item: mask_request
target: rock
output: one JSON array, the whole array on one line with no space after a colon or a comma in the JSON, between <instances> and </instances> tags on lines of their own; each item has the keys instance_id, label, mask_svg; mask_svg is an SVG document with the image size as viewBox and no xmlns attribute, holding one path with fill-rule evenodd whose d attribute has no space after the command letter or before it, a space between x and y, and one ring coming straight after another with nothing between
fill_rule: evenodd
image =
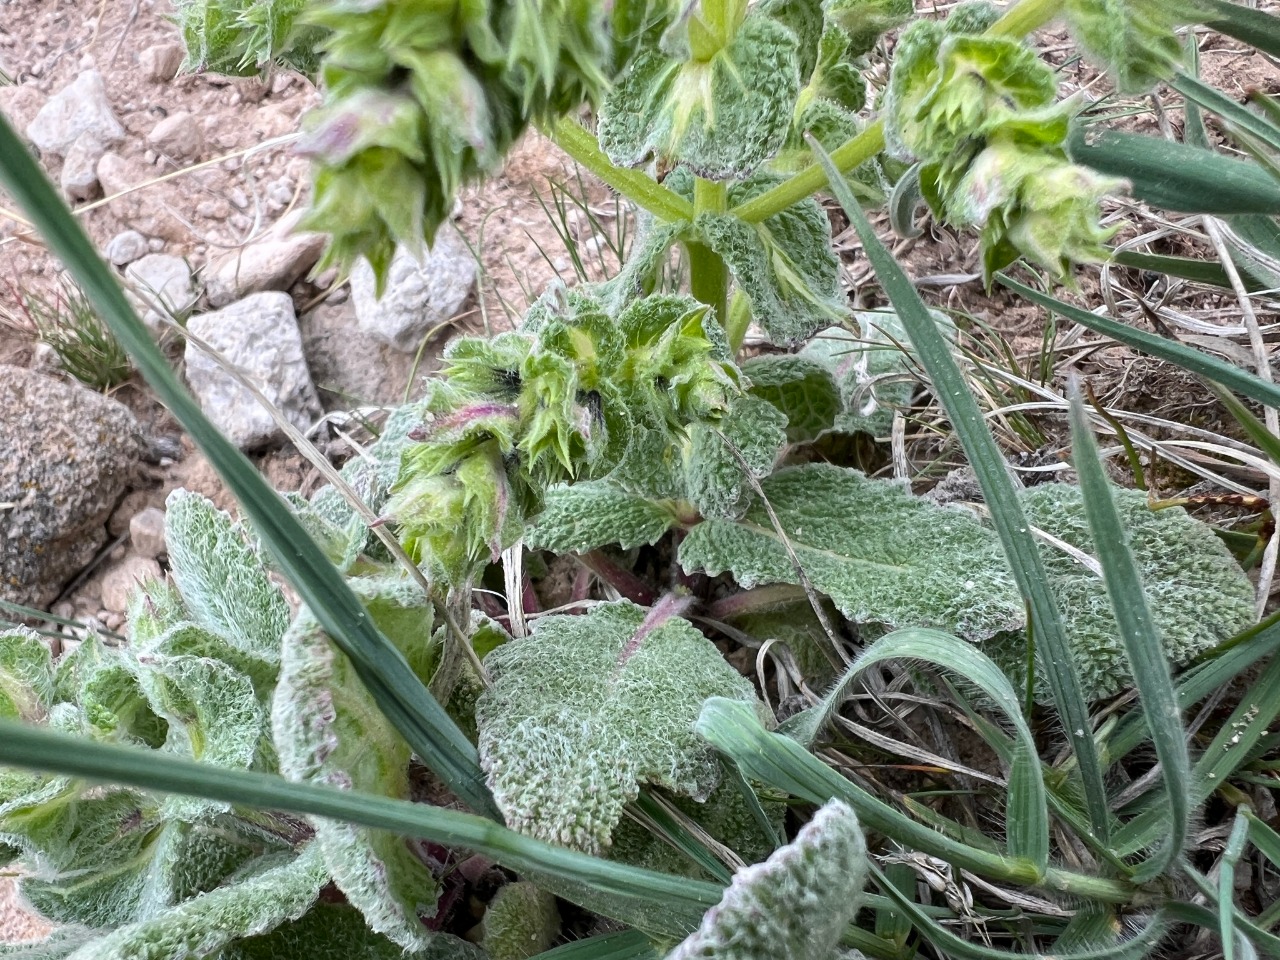
<instances>
[{"instance_id":1,"label":"rock","mask_svg":"<svg viewBox=\"0 0 1280 960\"><path fill-rule=\"evenodd\" d=\"M125 612L128 598L137 586L149 580L159 580L163 574L157 561L151 558L135 555L130 555L107 569L102 580L102 605L105 610L117 613Z\"/></svg>"},{"instance_id":2,"label":"rock","mask_svg":"<svg viewBox=\"0 0 1280 960\"><path fill-rule=\"evenodd\" d=\"M197 296L189 268L185 261L177 257L163 254L149 254L128 265L124 275L133 284L132 299L146 311L143 320L154 333L166 329L165 316L181 320L196 302Z\"/></svg>"},{"instance_id":3,"label":"rock","mask_svg":"<svg viewBox=\"0 0 1280 960\"><path fill-rule=\"evenodd\" d=\"M154 82L167 82L175 77L185 57L185 50L180 44L167 43L149 46L139 54L139 67L142 74L148 79Z\"/></svg>"},{"instance_id":4,"label":"rock","mask_svg":"<svg viewBox=\"0 0 1280 960\"><path fill-rule=\"evenodd\" d=\"M283 292L257 293L214 312L192 317L186 325L190 333L204 340L225 356L228 362L243 371L292 424L305 431L320 413L320 407L302 349L302 344L291 298ZM187 379L203 410L233 443L246 450L262 447L278 439L281 431L259 401L220 367L218 363L189 340L185 353Z\"/></svg>"},{"instance_id":5,"label":"rock","mask_svg":"<svg viewBox=\"0 0 1280 960\"><path fill-rule=\"evenodd\" d=\"M423 337L429 330L450 319L461 307L474 285L477 264L456 230L445 228L438 233L434 247L425 253L420 261L404 248L397 250L390 267L385 291L381 299L376 297L374 272L365 260L360 260L351 271L352 296L360 329L403 351L416 351Z\"/></svg>"},{"instance_id":6,"label":"rock","mask_svg":"<svg viewBox=\"0 0 1280 960\"><path fill-rule=\"evenodd\" d=\"M304 352L314 380L327 409L348 409L361 404L394 405L401 401L413 369L414 355L398 350L356 327L353 305L349 301L335 305L331 299L299 318ZM428 372L425 362L420 373Z\"/></svg>"},{"instance_id":7,"label":"rock","mask_svg":"<svg viewBox=\"0 0 1280 960\"><path fill-rule=\"evenodd\" d=\"M165 512L155 507L148 507L132 517L129 523L129 531L132 547L135 553L144 558L155 558L166 552L165 529Z\"/></svg>"},{"instance_id":8,"label":"rock","mask_svg":"<svg viewBox=\"0 0 1280 960\"><path fill-rule=\"evenodd\" d=\"M126 230L114 236L107 244L105 250L105 255L109 262L117 266L125 266L145 256L148 251L147 239L137 231L131 230Z\"/></svg>"},{"instance_id":9,"label":"rock","mask_svg":"<svg viewBox=\"0 0 1280 960\"><path fill-rule=\"evenodd\" d=\"M104 191L108 196L129 190L142 180L141 171L119 154L109 151L100 158L96 168L97 177Z\"/></svg>"},{"instance_id":10,"label":"rock","mask_svg":"<svg viewBox=\"0 0 1280 960\"><path fill-rule=\"evenodd\" d=\"M60 184L67 199L72 202L87 201L96 197L100 190L96 167L106 149L95 133L87 132L77 139L66 155L60 177Z\"/></svg>"},{"instance_id":11,"label":"rock","mask_svg":"<svg viewBox=\"0 0 1280 960\"><path fill-rule=\"evenodd\" d=\"M49 100L34 84L28 83L14 86L0 86L0 113L4 114L13 128L25 137L26 129Z\"/></svg>"},{"instance_id":12,"label":"rock","mask_svg":"<svg viewBox=\"0 0 1280 960\"><path fill-rule=\"evenodd\" d=\"M59 154L65 157L75 142L86 133L92 133L103 145L119 142L124 139L125 131L116 116L107 95L102 76L95 70L86 70L79 75L76 80L53 96L40 110L26 128L27 137L43 152Z\"/></svg>"},{"instance_id":13,"label":"rock","mask_svg":"<svg viewBox=\"0 0 1280 960\"><path fill-rule=\"evenodd\" d=\"M196 158L202 150L204 145L201 128L192 115L184 111L177 111L162 120L148 133L147 142L158 151L172 159L179 160L188 160Z\"/></svg>"},{"instance_id":14,"label":"rock","mask_svg":"<svg viewBox=\"0 0 1280 960\"><path fill-rule=\"evenodd\" d=\"M237 249L213 263L206 273L208 300L214 307L221 307L250 294L270 290L286 290L317 262L326 242L324 235L307 233L284 236L275 230L261 241Z\"/></svg>"},{"instance_id":15,"label":"rock","mask_svg":"<svg viewBox=\"0 0 1280 960\"><path fill-rule=\"evenodd\" d=\"M78 385L13 367L0 368L0 505L0 597L38 608L56 599L64 583L82 570L106 541L105 523L125 489L145 448L136 419L124 405Z\"/></svg>"}]
</instances>

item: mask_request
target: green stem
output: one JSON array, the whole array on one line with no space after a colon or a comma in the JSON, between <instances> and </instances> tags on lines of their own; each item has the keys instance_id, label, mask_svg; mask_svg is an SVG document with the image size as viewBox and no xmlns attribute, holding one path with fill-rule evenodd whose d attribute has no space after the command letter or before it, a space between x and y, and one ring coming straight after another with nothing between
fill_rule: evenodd
<instances>
[{"instance_id":1,"label":"green stem","mask_svg":"<svg viewBox=\"0 0 1280 960\"><path fill-rule=\"evenodd\" d=\"M729 272L724 260L709 247L701 243L687 242L686 247L689 255L690 271L690 290L695 299L712 307L721 323L725 323L728 298ZM699 178L695 180L694 207L695 216L705 213L724 213L727 208L727 188L724 183Z\"/></svg>"},{"instance_id":2,"label":"green stem","mask_svg":"<svg viewBox=\"0 0 1280 960\"><path fill-rule=\"evenodd\" d=\"M578 122L570 117L562 117L554 122L547 132L560 148L578 163L628 200L667 223L692 219L695 209L689 202L642 172L619 167L613 164L600 148L597 139Z\"/></svg>"},{"instance_id":3,"label":"green stem","mask_svg":"<svg viewBox=\"0 0 1280 960\"><path fill-rule=\"evenodd\" d=\"M752 318L750 300L740 288L734 292L728 313L728 317L725 326L726 335L732 352L736 356L743 343Z\"/></svg>"},{"instance_id":4,"label":"green stem","mask_svg":"<svg viewBox=\"0 0 1280 960\"><path fill-rule=\"evenodd\" d=\"M821 167L815 163L805 168L787 180L730 211L735 216L747 222L761 222L805 199L826 185L827 179ZM1063 0L1021 0L988 29L988 35L1012 37L1024 36L1053 20L1059 13ZM842 173L846 174L884 150L885 144L883 120L877 120L831 153L831 159Z\"/></svg>"}]
</instances>

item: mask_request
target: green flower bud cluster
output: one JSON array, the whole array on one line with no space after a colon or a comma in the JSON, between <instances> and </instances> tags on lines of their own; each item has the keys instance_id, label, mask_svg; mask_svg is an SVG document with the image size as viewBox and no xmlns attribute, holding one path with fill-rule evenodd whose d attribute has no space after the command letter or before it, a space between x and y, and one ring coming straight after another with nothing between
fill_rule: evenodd
<instances>
[{"instance_id":1,"label":"green flower bud cluster","mask_svg":"<svg viewBox=\"0 0 1280 960\"><path fill-rule=\"evenodd\" d=\"M299 22L309 0L175 0L175 18L187 49L186 68L232 75L252 75L277 64L311 75L318 67L317 46L325 35L323 30Z\"/></svg>"},{"instance_id":2,"label":"green flower bud cluster","mask_svg":"<svg viewBox=\"0 0 1280 960\"><path fill-rule=\"evenodd\" d=\"M303 150L315 159L315 196L307 227L332 234L324 262L348 265L363 254L381 280L399 242L413 247L429 241L450 213L458 187L492 172L529 122L557 116L597 98L608 82L609 24L605 5L597 0L326 0L309 8L305 21L329 32L321 47L326 104L315 116Z\"/></svg>"},{"instance_id":3,"label":"green flower bud cluster","mask_svg":"<svg viewBox=\"0 0 1280 960\"><path fill-rule=\"evenodd\" d=\"M945 22L919 20L906 29L900 39L884 104L886 138L892 154L921 161L920 188L935 213L955 225L980 227L984 274L987 278L1022 254L1059 277L1065 277L1073 262L1106 259L1105 242L1114 232L1098 226L1098 203L1123 184L1070 163L1065 148L1069 125L1068 106L1057 103L1054 72L1022 41L980 34L997 16L987 3L964 4Z\"/></svg>"},{"instance_id":4,"label":"green flower bud cluster","mask_svg":"<svg viewBox=\"0 0 1280 960\"><path fill-rule=\"evenodd\" d=\"M463 583L523 535L524 522L542 508L544 490L552 484L605 476L625 463L631 451L653 451L656 438L681 437L691 425L718 422L742 389L723 334L706 307L685 296L655 296L631 302L615 319L589 289L564 293L554 291L532 308L522 331L489 339L463 338L446 349L446 367L423 406L424 423L412 433L387 511L408 551L435 576L451 584Z\"/></svg>"}]
</instances>

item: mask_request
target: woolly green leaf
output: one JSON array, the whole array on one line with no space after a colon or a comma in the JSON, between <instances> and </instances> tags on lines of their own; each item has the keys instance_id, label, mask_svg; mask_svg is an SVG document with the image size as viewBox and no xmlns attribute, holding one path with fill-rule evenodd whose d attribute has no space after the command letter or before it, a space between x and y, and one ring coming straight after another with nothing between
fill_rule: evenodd
<instances>
[{"instance_id":1,"label":"woolly green leaf","mask_svg":"<svg viewBox=\"0 0 1280 960\"><path fill-rule=\"evenodd\" d=\"M0 956L8 960L62 960L81 946L91 940L97 935L97 931L85 927L68 925L56 928L44 939L13 944L0 942Z\"/></svg>"},{"instance_id":2,"label":"woolly green leaf","mask_svg":"<svg viewBox=\"0 0 1280 960\"><path fill-rule=\"evenodd\" d=\"M820 464L782 470L762 483L764 495L772 506L809 582L832 599L850 621L895 626L934 626L970 639L982 639L1002 629L1021 627L1024 607L1005 565L997 537L966 513L937 507L912 496L905 485L868 479L857 471ZM713 576L728 570L745 588L766 583L800 582L787 550L762 505L755 503L740 522L708 520L694 528L680 547L680 564L687 570L704 569Z\"/></svg>"},{"instance_id":3,"label":"woolly green leaf","mask_svg":"<svg viewBox=\"0 0 1280 960\"><path fill-rule=\"evenodd\" d=\"M793 343L808 338L814 331L841 319L847 314L839 284L839 265L831 245L830 224L817 202L809 198L759 223L748 223L728 214L702 214L693 225L699 237L726 261L739 287L750 299L753 317L775 344ZM729 190L729 207L737 206L763 193L780 181L773 175L762 174Z\"/></svg>"},{"instance_id":4,"label":"woolly green leaf","mask_svg":"<svg viewBox=\"0 0 1280 960\"><path fill-rule=\"evenodd\" d=\"M654 45L641 53L617 83L602 105L599 124L600 145L611 161L621 166L636 166L655 158L663 169L684 164L697 175L715 180L743 180L779 150L785 138L799 87L797 40L792 31L766 16L748 16L728 45L705 60L674 61Z\"/></svg>"},{"instance_id":5,"label":"woolly green leaf","mask_svg":"<svg viewBox=\"0 0 1280 960\"><path fill-rule=\"evenodd\" d=\"M57 699L76 703L82 715L86 733L100 739L137 741L152 747L160 747L168 734L166 721L154 712L139 684L135 662L119 648L108 648L96 637L89 637L74 651L59 660L56 676Z\"/></svg>"},{"instance_id":6,"label":"woolly green leaf","mask_svg":"<svg viewBox=\"0 0 1280 960\"><path fill-rule=\"evenodd\" d=\"M165 750L215 766L244 769L255 768L265 733L266 714L250 679L225 662L207 657L186 655L175 656L141 653L133 670L152 711L168 723ZM215 811L229 810L228 805L196 798L176 796L164 799L164 817L193 821Z\"/></svg>"},{"instance_id":7,"label":"woolly green leaf","mask_svg":"<svg viewBox=\"0 0 1280 960\"><path fill-rule=\"evenodd\" d=\"M788 960L831 960L842 931L861 906L861 893L869 867L863 834L854 810L834 799L820 809L793 842L775 852L766 862L739 870L719 905L708 911L699 929L668 954L666 960L757 960L766 957Z\"/></svg>"},{"instance_id":8,"label":"woolly green leaf","mask_svg":"<svg viewBox=\"0 0 1280 960\"><path fill-rule=\"evenodd\" d=\"M194 622L221 636L235 646L266 661L278 661L280 639L288 625L289 607L279 589L270 582L263 561L249 548L226 513L218 510L207 498L184 491L176 491L168 497L165 522L167 547L173 576Z\"/></svg>"},{"instance_id":9,"label":"woolly green leaf","mask_svg":"<svg viewBox=\"0 0 1280 960\"><path fill-rule=\"evenodd\" d=\"M593 853L607 847L626 803L637 797L641 783L654 783L682 795L705 799L717 783L719 770L708 749L691 732L704 699L716 694L755 704L753 689L691 625L675 616L669 600L650 612L626 601L597 606L584 616L555 616L539 619L530 637L500 646L485 659L493 682L477 702L480 754L494 796L513 829Z\"/></svg>"},{"instance_id":10,"label":"woolly green leaf","mask_svg":"<svg viewBox=\"0 0 1280 960\"><path fill-rule=\"evenodd\" d=\"M859 56L871 50L879 36L901 25L911 18L915 12L912 0L830 0L825 6L830 19L849 35L849 56Z\"/></svg>"},{"instance_id":11,"label":"woolly green leaf","mask_svg":"<svg viewBox=\"0 0 1280 960\"><path fill-rule=\"evenodd\" d=\"M528 881L519 881L502 886L488 905L481 926L481 945L493 960L526 960L550 948L559 932L560 920L555 897Z\"/></svg>"},{"instance_id":12,"label":"woolly green leaf","mask_svg":"<svg viewBox=\"0 0 1280 960\"><path fill-rule=\"evenodd\" d=\"M217 956L218 960L487 960L486 954L479 948L456 937L441 933L433 934L424 949L405 952L402 947L370 930L359 912L348 906L321 902L298 920L284 923L265 936L241 940L223 949Z\"/></svg>"},{"instance_id":13,"label":"woolly green leaf","mask_svg":"<svg viewBox=\"0 0 1280 960\"><path fill-rule=\"evenodd\" d=\"M810 442L832 427L841 408L841 398L831 371L822 363L802 355L765 355L748 360L742 367L751 384L750 393L770 403L787 417L787 441L796 444Z\"/></svg>"},{"instance_id":14,"label":"woolly green leaf","mask_svg":"<svg viewBox=\"0 0 1280 960\"><path fill-rule=\"evenodd\" d=\"M53 665L48 645L33 631L19 628L0 632L0 717L31 722L42 720L53 700Z\"/></svg>"},{"instance_id":15,"label":"woolly green leaf","mask_svg":"<svg viewBox=\"0 0 1280 960\"><path fill-rule=\"evenodd\" d=\"M134 647L139 653L154 654L163 658L186 657L220 661L251 682L258 700L265 703L274 687L279 668L278 661L264 659L230 644L222 637L191 623L178 623L162 633L143 642L134 641Z\"/></svg>"},{"instance_id":16,"label":"woolly green leaf","mask_svg":"<svg viewBox=\"0 0 1280 960\"><path fill-rule=\"evenodd\" d=\"M291 854L272 854L248 866L238 877L220 887L183 902L155 916L119 927L71 955L72 960L187 960L209 956L236 939L264 934L283 922L299 918L312 906L327 880L323 859L313 842L298 857Z\"/></svg>"},{"instance_id":17,"label":"woolly green leaf","mask_svg":"<svg viewBox=\"0 0 1280 960\"><path fill-rule=\"evenodd\" d=\"M1170 78L1181 61L1183 51L1175 30L1179 25L1199 19L1197 5L1185 0L1066 0L1063 6L1069 28L1077 41L1091 59L1105 67L1120 93L1126 95L1144 93L1161 81Z\"/></svg>"},{"instance_id":18,"label":"woolly green leaf","mask_svg":"<svg viewBox=\"0 0 1280 960\"><path fill-rule=\"evenodd\" d=\"M282 773L291 779L403 798L409 796L409 747L382 714L347 659L305 610L286 634L280 679L273 700L272 725ZM397 835L331 820L314 819L317 846L335 883L366 918L371 927L407 949L424 948L430 934L419 917L434 914L438 883L410 843ZM404 579L356 580L349 581L380 629L402 652L420 679L428 682L438 659L432 637L432 607L416 585Z\"/></svg>"},{"instance_id":19,"label":"woolly green leaf","mask_svg":"<svg viewBox=\"0 0 1280 960\"><path fill-rule=\"evenodd\" d=\"M656 542L678 519L675 505L669 501L655 501L627 493L606 480L554 486L547 491L543 509L525 533L525 543L531 549L548 550L557 553L585 553L602 546L615 544L625 549Z\"/></svg>"},{"instance_id":20,"label":"woolly green leaf","mask_svg":"<svg viewBox=\"0 0 1280 960\"><path fill-rule=\"evenodd\" d=\"M129 594L126 607L126 619L130 638L134 644L145 644L178 624L190 620L186 606L175 584L168 580L148 580Z\"/></svg>"},{"instance_id":21,"label":"woolly green leaf","mask_svg":"<svg viewBox=\"0 0 1280 960\"><path fill-rule=\"evenodd\" d=\"M1177 667L1253 624L1253 590L1249 581L1212 529L1177 508L1151 511L1143 492L1115 489L1114 498L1151 607L1154 624L1163 640L1169 662ZM1041 543L1040 550L1054 591L1070 629L1069 634L1087 699L1106 698L1131 685L1130 669L1103 581L1052 544ZM1043 484L1026 490L1020 497L1029 523L1091 556L1095 553L1078 486ZM983 648L1019 686L1025 682L1025 639L1020 634L995 636ZM1038 676L1035 688L1037 700L1050 702L1047 681Z\"/></svg>"},{"instance_id":22,"label":"woolly green leaf","mask_svg":"<svg viewBox=\"0 0 1280 960\"><path fill-rule=\"evenodd\" d=\"M786 442L786 415L765 400L748 395L738 399L718 427L700 424L691 428L685 479L688 498L704 517L731 518L740 515L752 493L752 486L747 474L758 480L770 474Z\"/></svg>"}]
</instances>

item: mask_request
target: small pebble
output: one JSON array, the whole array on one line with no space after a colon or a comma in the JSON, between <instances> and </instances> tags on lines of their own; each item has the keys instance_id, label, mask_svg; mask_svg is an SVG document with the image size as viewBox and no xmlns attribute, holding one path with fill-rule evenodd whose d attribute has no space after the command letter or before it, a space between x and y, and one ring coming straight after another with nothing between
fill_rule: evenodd
<instances>
[{"instance_id":1,"label":"small pebble","mask_svg":"<svg viewBox=\"0 0 1280 960\"><path fill-rule=\"evenodd\" d=\"M165 528L165 515L163 510L155 507L148 507L137 514L130 520L129 529L131 542L136 553L143 558L154 559L166 552Z\"/></svg>"}]
</instances>

